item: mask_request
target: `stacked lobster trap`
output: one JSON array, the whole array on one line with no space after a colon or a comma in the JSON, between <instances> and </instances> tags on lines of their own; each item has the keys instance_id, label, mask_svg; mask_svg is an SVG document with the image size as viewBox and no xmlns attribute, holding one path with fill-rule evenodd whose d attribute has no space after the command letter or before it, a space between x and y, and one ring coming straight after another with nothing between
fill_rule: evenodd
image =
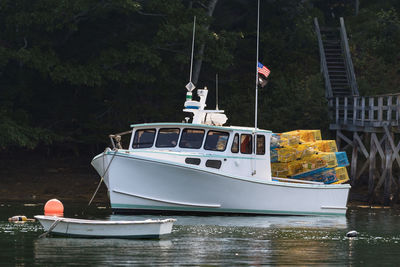
<instances>
[{"instance_id":1,"label":"stacked lobster trap","mask_svg":"<svg viewBox=\"0 0 400 267\"><path fill-rule=\"evenodd\" d=\"M325 184L343 183L348 181L349 179L346 167L349 163L347 156L345 152L338 152L335 140L322 140L320 130L296 130L277 134L278 133L274 133L271 138L270 154L271 156L271 168L273 177L297 179L327 183Z\"/></svg>"}]
</instances>

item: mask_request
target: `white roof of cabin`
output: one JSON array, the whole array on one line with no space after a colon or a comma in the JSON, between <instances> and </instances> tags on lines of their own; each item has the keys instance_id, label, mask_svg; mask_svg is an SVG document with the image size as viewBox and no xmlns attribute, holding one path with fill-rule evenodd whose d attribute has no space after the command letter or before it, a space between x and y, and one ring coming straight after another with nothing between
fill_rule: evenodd
<instances>
[{"instance_id":1,"label":"white roof of cabin","mask_svg":"<svg viewBox=\"0 0 400 267\"><path fill-rule=\"evenodd\" d=\"M131 127L134 128L148 128L153 127L157 128L162 127L180 127L190 128L192 127L197 128L216 129L214 130L231 131L251 132L255 132L253 127L231 126L217 126L201 124L183 123L145 123L143 124L132 124ZM258 133L270 133L272 132L268 130L258 129L257 130Z\"/></svg>"}]
</instances>

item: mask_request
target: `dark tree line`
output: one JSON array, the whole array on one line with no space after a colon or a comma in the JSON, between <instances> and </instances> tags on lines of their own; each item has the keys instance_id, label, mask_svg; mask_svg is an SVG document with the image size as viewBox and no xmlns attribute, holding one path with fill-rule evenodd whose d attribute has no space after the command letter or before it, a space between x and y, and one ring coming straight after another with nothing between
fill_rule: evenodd
<instances>
[{"instance_id":1,"label":"dark tree line","mask_svg":"<svg viewBox=\"0 0 400 267\"><path fill-rule=\"evenodd\" d=\"M189 78L189 72L193 16L197 17L194 72L197 87L206 86L210 89L208 107L214 106L215 73L219 75L219 106L226 110L231 125L253 125L257 2L245 0L151 0L144 1L122 0L33 0L2 0L0 4L0 149L5 151L17 148L33 148L44 145L51 150L76 151L103 149L108 134L128 129L131 123L163 121L181 121L185 115L181 112L185 98L185 85ZM260 61L271 70L268 85L260 91L259 127L279 131L304 128L317 128L327 132L328 118L323 82L319 69L319 54L312 19L317 16L322 24L338 23L338 17L345 16L354 63L361 93L367 95L397 92L400 82L400 18L398 1L332 1L315 0L297 1L261 0Z\"/></svg>"}]
</instances>

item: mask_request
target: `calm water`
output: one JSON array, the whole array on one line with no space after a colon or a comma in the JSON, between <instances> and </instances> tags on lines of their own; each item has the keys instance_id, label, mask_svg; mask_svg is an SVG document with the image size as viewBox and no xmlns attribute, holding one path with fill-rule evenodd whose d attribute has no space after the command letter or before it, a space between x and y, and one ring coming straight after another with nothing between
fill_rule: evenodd
<instances>
[{"instance_id":1,"label":"calm water","mask_svg":"<svg viewBox=\"0 0 400 267\"><path fill-rule=\"evenodd\" d=\"M170 237L158 240L81 239L83 238L37 238L43 231L39 223L12 224L7 222L8 217L21 214L31 217L36 214L42 214L43 204L34 206L21 203L0 203L0 264L7 266L33 266L95 265L99 266L122 265L172 266L183 265L232 266L243 265L248 266L283 265L352 265L356 266L367 265L382 265L398 266L400 261L400 212L388 209L351 208L346 217L300 217L240 216L235 217L219 216L200 217L190 216L172 216L178 220ZM110 220L158 218L162 216L132 216L110 215L110 211L101 207L93 207L82 214L82 205L64 203L66 212L64 217L76 217L110 219ZM361 233L357 238L346 238L345 233L354 229Z\"/></svg>"}]
</instances>

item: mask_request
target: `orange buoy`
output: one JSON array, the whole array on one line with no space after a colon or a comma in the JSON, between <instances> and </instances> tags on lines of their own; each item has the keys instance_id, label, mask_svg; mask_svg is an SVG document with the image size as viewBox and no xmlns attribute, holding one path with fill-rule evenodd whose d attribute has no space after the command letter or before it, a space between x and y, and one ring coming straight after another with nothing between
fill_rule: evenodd
<instances>
[{"instance_id":1,"label":"orange buoy","mask_svg":"<svg viewBox=\"0 0 400 267\"><path fill-rule=\"evenodd\" d=\"M44 215L63 216L63 213L64 209L63 205L59 200L55 199L50 199L52 200L47 201L44 207Z\"/></svg>"}]
</instances>

